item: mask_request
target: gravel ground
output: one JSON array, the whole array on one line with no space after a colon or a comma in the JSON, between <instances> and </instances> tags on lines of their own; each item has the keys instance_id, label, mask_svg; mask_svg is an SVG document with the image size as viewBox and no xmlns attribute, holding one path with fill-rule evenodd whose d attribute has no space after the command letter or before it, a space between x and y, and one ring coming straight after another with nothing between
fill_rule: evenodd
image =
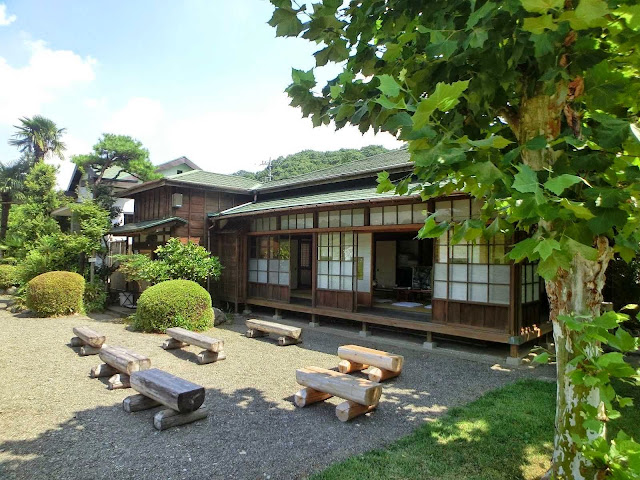
<instances>
[{"instance_id":1,"label":"gravel ground","mask_svg":"<svg viewBox=\"0 0 640 480\"><path fill-rule=\"evenodd\" d=\"M130 332L125 325L106 315L90 318L79 316L40 320L0 309L0 478L5 479L245 479L299 479L345 457L383 446L408 433L423 422L434 419L453 406L467 403L489 390L523 377L548 376L546 368L511 370L437 354L395 347L388 349L405 356L404 374L386 383L378 410L343 424L335 416L336 399L297 410L291 401L298 388L294 369L310 365L332 368L337 366L337 346L354 341L317 329L304 329L304 344L279 348L272 339L248 339L243 336L243 322L238 317L234 324L211 330L209 334L224 340L227 360L202 366L193 362L199 349L191 346L183 351L164 351L159 347L166 336ZM108 344L125 346L152 358L152 365L206 387L205 405L211 410L207 420L159 432L152 427L153 410L127 414L121 408L122 399L134 393L131 389L107 391L105 379L89 379L89 368L101 362L97 356L80 357L68 344L74 326L89 325L106 335ZM363 338L358 344L376 346Z\"/></svg>"}]
</instances>

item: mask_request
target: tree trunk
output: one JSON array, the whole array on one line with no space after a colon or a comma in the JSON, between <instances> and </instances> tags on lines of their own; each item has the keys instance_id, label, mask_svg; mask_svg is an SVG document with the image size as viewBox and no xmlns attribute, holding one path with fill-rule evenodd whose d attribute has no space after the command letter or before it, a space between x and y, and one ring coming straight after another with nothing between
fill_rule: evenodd
<instances>
[{"instance_id":1,"label":"tree trunk","mask_svg":"<svg viewBox=\"0 0 640 480\"><path fill-rule=\"evenodd\" d=\"M591 439L604 434L591 431L582 426L585 419L581 414L586 404L598 408L601 402L598 388L592 388L582 385L576 385L571 381L570 374L576 368L568 364L577 354L573 347L577 334L569 329L558 316L572 314L599 316L606 270L608 263L612 256L612 250L606 237L599 237L597 241L598 257L597 261L589 261L579 256L573 258L571 272L561 270L555 280L546 282L546 288L550 304L550 316L553 323L554 336L556 348L558 381L554 449L552 471L555 479L585 479L594 480L600 478L598 470L578 450L572 436Z\"/></svg>"},{"instance_id":2,"label":"tree trunk","mask_svg":"<svg viewBox=\"0 0 640 480\"><path fill-rule=\"evenodd\" d=\"M0 196L2 203L2 210L0 216L0 242L5 240L8 227L9 212L11 207L11 196L5 193Z\"/></svg>"}]
</instances>

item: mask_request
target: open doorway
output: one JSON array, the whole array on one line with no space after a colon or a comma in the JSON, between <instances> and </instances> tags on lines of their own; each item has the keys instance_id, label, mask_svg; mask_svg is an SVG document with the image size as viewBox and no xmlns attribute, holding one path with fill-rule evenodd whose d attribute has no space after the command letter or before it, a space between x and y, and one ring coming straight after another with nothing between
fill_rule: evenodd
<instances>
[{"instance_id":1,"label":"open doorway","mask_svg":"<svg viewBox=\"0 0 640 480\"><path fill-rule=\"evenodd\" d=\"M290 296L292 302L301 303L311 302L312 292L312 236L291 236L291 259L290 282Z\"/></svg>"},{"instance_id":2,"label":"open doorway","mask_svg":"<svg viewBox=\"0 0 640 480\"><path fill-rule=\"evenodd\" d=\"M414 233L388 232L374 234L374 257L373 308L403 311L417 313L430 313L431 303L431 276L433 260L433 241L429 239L417 240Z\"/></svg>"}]
</instances>

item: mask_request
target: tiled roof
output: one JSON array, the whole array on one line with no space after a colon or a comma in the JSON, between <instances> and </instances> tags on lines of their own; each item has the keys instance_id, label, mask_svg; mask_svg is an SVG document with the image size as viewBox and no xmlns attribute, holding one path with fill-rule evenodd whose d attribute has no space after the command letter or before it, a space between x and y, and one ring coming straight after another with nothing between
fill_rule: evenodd
<instances>
[{"instance_id":1,"label":"tiled roof","mask_svg":"<svg viewBox=\"0 0 640 480\"><path fill-rule=\"evenodd\" d=\"M407 149L400 149L375 155L359 160L315 171L289 178L261 184L258 190L268 190L274 188L319 181L319 180L334 179L341 177L347 177L369 172L374 172L381 171L386 169L410 165L410 155Z\"/></svg>"},{"instance_id":2,"label":"tiled roof","mask_svg":"<svg viewBox=\"0 0 640 480\"><path fill-rule=\"evenodd\" d=\"M260 185L257 181L243 177L232 175L227 175L199 170L195 170L166 177L168 180L177 181L184 183L190 183L197 185L223 188L249 191L254 190Z\"/></svg>"},{"instance_id":3,"label":"tiled roof","mask_svg":"<svg viewBox=\"0 0 640 480\"><path fill-rule=\"evenodd\" d=\"M345 202L355 202L360 201L365 202L371 200L380 200L391 197L397 196L394 191L383 193L377 193L376 187L366 187L323 193L317 193L279 199L274 199L245 204L234 207L219 213L209 213L210 217L255 213L270 210L284 210L297 207L311 206Z\"/></svg>"},{"instance_id":4,"label":"tiled roof","mask_svg":"<svg viewBox=\"0 0 640 480\"><path fill-rule=\"evenodd\" d=\"M113 227L108 233L115 235L122 235L140 232L156 227L162 226L171 223L188 223L187 220L180 217L172 217L164 219L156 219L126 224L122 226Z\"/></svg>"}]
</instances>

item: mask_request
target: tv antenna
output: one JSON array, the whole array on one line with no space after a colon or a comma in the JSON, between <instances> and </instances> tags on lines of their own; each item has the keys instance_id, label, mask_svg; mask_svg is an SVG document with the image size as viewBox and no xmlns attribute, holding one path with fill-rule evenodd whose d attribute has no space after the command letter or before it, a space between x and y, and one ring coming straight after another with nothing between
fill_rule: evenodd
<instances>
[{"instance_id":1,"label":"tv antenna","mask_svg":"<svg viewBox=\"0 0 640 480\"><path fill-rule=\"evenodd\" d=\"M267 181L270 182L272 181L272 160L270 157L268 161L264 161L259 164L262 166L266 166L267 172Z\"/></svg>"}]
</instances>

